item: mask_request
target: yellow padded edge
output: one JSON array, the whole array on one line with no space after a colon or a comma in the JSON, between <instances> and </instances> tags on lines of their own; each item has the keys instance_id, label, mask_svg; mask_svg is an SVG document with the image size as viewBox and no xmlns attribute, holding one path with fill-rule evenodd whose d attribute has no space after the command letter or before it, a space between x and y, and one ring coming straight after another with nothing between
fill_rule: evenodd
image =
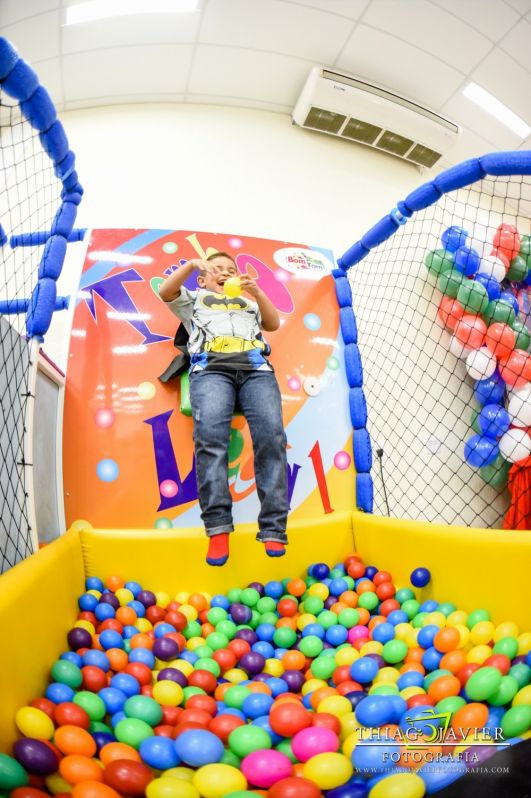
<instances>
[{"instance_id":1,"label":"yellow padded edge","mask_svg":"<svg viewBox=\"0 0 531 798\"><path fill-rule=\"evenodd\" d=\"M80 534L87 575L97 575L104 579L116 573L126 579L139 581L146 589L165 591L172 596L179 591L202 591L217 593L234 586L242 586L252 580L261 581L301 575L310 563L323 561L334 563L340 561L353 546L351 512L331 514L316 520L303 520L292 523L288 530L290 542L285 557L272 559L266 555L263 545L255 540L256 526L251 524L239 525L230 540L231 554L228 563L222 568L212 568L204 562L208 543L202 529L105 530L81 529Z\"/></svg>"},{"instance_id":2,"label":"yellow padded edge","mask_svg":"<svg viewBox=\"0 0 531 798\"><path fill-rule=\"evenodd\" d=\"M84 590L84 573L78 532L71 531L16 566L0 577L0 626L2 637L0 660L0 684L2 688L2 699L0 703L0 752L8 752L17 736L14 720L16 711L34 698L43 694L48 682L49 670L56 658L67 648L65 636L75 620L77 609L77 596Z\"/></svg>"},{"instance_id":3,"label":"yellow padded edge","mask_svg":"<svg viewBox=\"0 0 531 798\"><path fill-rule=\"evenodd\" d=\"M431 583L420 591L421 600L431 598L456 604L458 608L468 611L481 607L489 610L495 623L511 620L517 623L522 631L531 630L531 596L529 574L531 558L531 531L485 529L451 526L399 519L391 519L356 512L352 514L355 545L367 564L373 564L392 573L395 583L401 586L410 586L410 574L415 567L427 567L432 573Z\"/></svg>"}]
</instances>

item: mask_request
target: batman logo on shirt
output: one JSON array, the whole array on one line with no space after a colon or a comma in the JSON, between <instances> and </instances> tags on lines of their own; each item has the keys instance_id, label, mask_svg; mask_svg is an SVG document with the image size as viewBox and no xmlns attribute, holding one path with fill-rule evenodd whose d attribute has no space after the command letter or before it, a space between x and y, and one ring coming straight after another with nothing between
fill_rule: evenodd
<instances>
[{"instance_id":1,"label":"batman logo on shirt","mask_svg":"<svg viewBox=\"0 0 531 798\"><path fill-rule=\"evenodd\" d=\"M231 298L218 294L210 293L204 295L201 300L203 305L211 310L225 311L236 310L249 310L250 307L247 301L242 297Z\"/></svg>"}]
</instances>

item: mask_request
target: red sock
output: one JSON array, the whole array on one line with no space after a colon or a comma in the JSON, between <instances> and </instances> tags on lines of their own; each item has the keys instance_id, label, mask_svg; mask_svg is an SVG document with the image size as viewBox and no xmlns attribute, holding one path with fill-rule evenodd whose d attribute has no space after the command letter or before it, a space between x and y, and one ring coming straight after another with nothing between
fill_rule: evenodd
<instances>
[{"instance_id":1,"label":"red sock","mask_svg":"<svg viewBox=\"0 0 531 798\"><path fill-rule=\"evenodd\" d=\"M222 533L209 538L209 545L206 559L208 564L215 566L222 566L227 562L229 555L229 533Z\"/></svg>"},{"instance_id":2,"label":"red sock","mask_svg":"<svg viewBox=\"0 0 531 798\"><path fill-rule=\"evenodd\" d=\"M268 556L274 557L278 557L283 556L286 552L284 543L277 541L265 541L264 545Z\"/></svg>"}]
</instances>

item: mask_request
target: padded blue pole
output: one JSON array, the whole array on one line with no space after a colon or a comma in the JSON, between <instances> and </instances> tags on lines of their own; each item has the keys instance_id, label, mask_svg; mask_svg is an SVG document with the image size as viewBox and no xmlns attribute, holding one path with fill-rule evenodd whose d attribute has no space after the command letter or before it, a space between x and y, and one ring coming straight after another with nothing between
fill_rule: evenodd
<instances>
[{"instance_id":1,"label":"padded blue pole","mask_svg":"<svg viewBox=\"0 0 531 798\"><path fill-rule=\"evenodd\" d=\"M17 299L15 300L0 300L0 315L17 315L26 312L30 305L31 299ZM70 296L60 296L55 299L54 308L55 311L67 309L69 305Z\"/></svg>"},{"instance_id":2,"label":"padded blue pole","mask_svg":"<svg viewBox=\"0 0 531 798\"><path fill-rule=\"evenodd\" d=\"M54 233L51 231L39 231L31 233L24 233L12 235L9 240L10 245L13 249L19 247L31 247L45 244ZM83 240L88 228L74 228L66 239L69 242L75 242Z\"/></svg>"}]
</instances>

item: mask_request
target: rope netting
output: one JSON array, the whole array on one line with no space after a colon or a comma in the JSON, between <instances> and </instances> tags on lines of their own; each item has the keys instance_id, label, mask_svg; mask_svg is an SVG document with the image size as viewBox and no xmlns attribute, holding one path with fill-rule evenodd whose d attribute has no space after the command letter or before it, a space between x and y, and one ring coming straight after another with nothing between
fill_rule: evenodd
<instances>
[{"instance_id":1,"label":"rope netting","mask_svg":"<svg viewBox=\"0 0 531 798\"><path fill-rule=\"evenodd\" d=\"M508 478L524 467L531 452L531 357L527 354L531 338L531 177L518 175L509 177L487 177L464 188L443 195L438 202L418 212L393 234L348 271L357 326L372 452L372 475L375 514L445 523L500 528L509 505ZM519 484L519 507L531 498L520 494L529 488ZM523 519L513 508L513 525L522 528Z\"/></svg>"}]
</instances>

